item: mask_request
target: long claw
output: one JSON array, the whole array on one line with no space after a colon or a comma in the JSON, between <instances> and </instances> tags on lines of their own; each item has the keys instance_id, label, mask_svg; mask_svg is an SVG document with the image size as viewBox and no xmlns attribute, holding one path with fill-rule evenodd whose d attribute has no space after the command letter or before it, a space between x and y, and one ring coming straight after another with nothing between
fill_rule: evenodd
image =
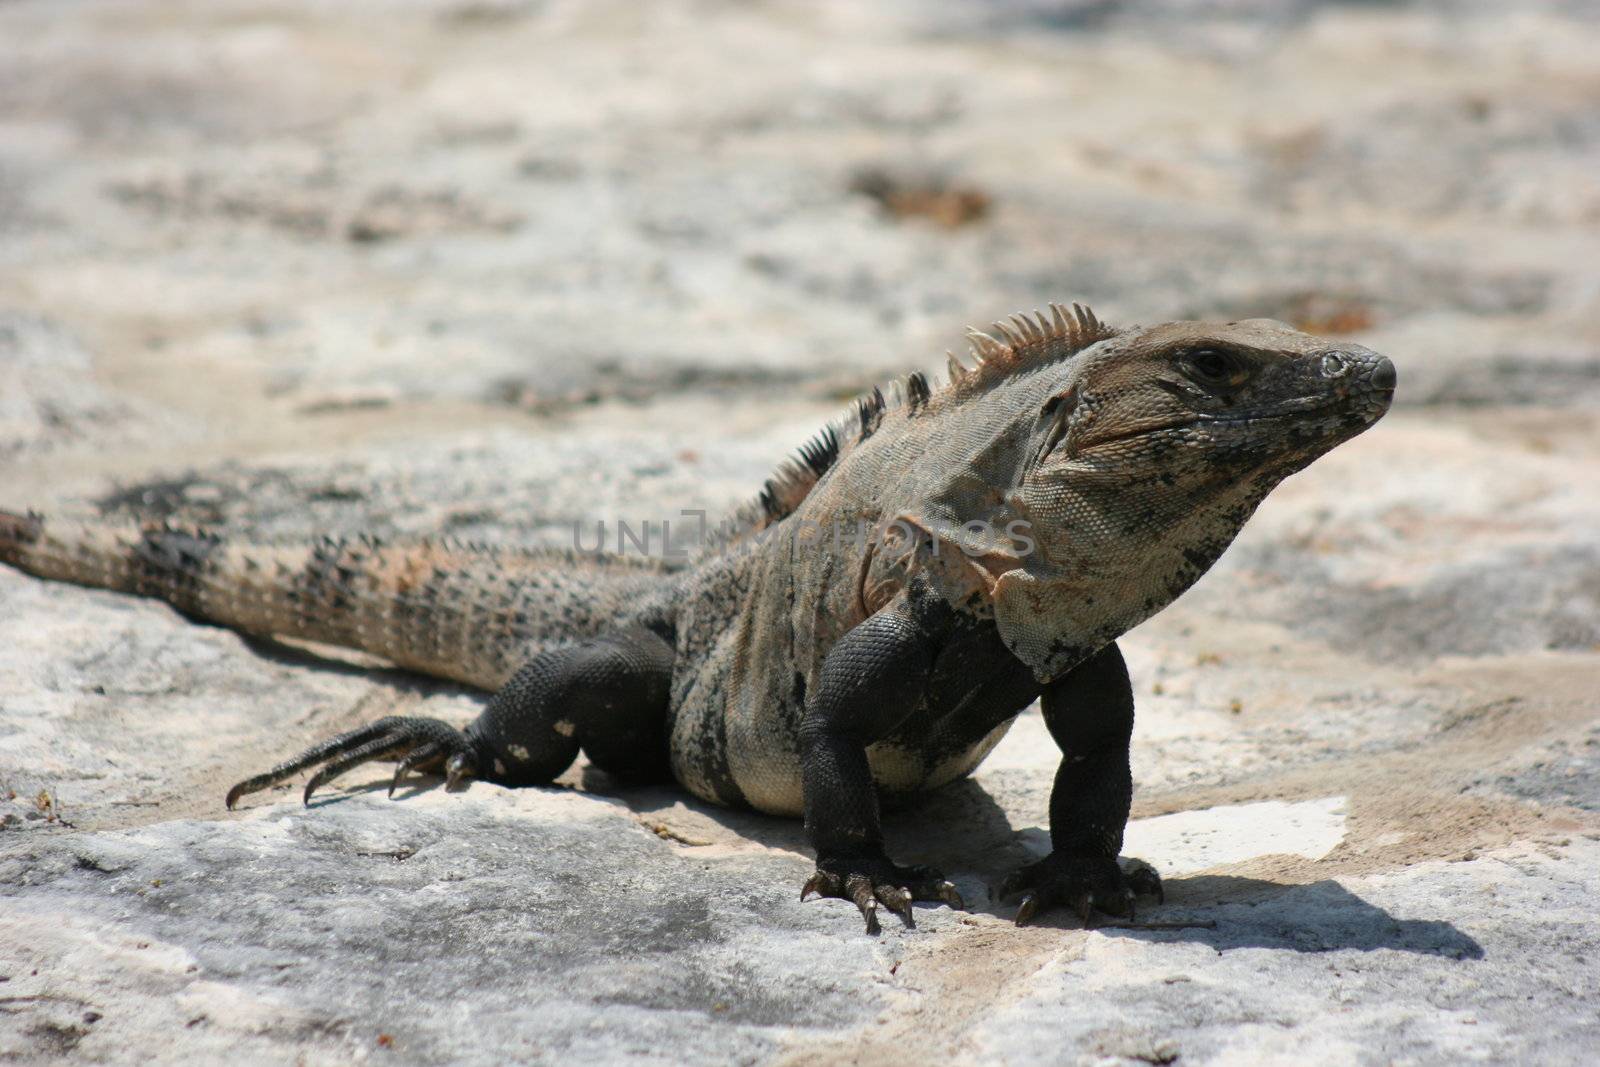
<instances>
[{"instance_id":1,"label":"long claw","mask_svg":"<svg viewBox=\"0 0 1600 1067\"><path fill-rule=\"evenodd\" d=\"M881 930L876 914L878 903L871 881L862 874L854 873L846 877L844 888L849 898L855 903L865 920L867 933L877 935Z\"/></svg>"},{"instance_id":2,"label":"long claw","mask_svg":"<svg viewBox=\"0 0 1600 1067\"><path fill-rule=\"evenodd\" d=\"M455 791L462 787L463 783L477 774L477 765L470 755L463 753L456 753L450 757L446 764L446 790Z\"/></svg>"},{"instance_id":3,"label":"long claw","mask_svg":"<svg viewBox=\"0 0 1600 1067\"><path fill-rule=\"evenodd\" d=\"M399 748L407 744L405 740L397 740L389 735L359 746L326 764L308 781L303 793L303 803L308 805L315 789L363 763L394 756Z\"/></svg>"},{"instance_id":4,"label":"long claw","mask_svg":"<svg viewBox=\"0 0 1600 1067\"><path fill-rule=\"evenodd\" d=\"M1059 905L1071 908L1081 919L1085 929L1093 928L1096 910L1132 921L1136 914L1136 896L1144 893L1160 897L1162 888L1159 875L1152 866L1141 860L1126 858L1119 861L1105 856L1056 851L1043 859L1014 871L1000 886L1003 897L1025 891L1027 895L1018 922L1025 922L1036 913Z\"/></svg>"},{"instance_id":5,"label":"long claw","mask_svg":"<svg viewBox=\"0 0 1600 1067\"><path fill-rule=\"evenodd\" d=\"M436 741L429 741L414 749L402 759L398 763L387 795L392 799L396 789L406 774L414 769L438 758L444 752L444 746Z\"/></svg>"},{"instance_id":6,"label":"long claw","mask_svg":"<svg viewBox=\"0 0 1600 1067\"><path fill-rule=\"evenodd\" d=\"M907 928L915 929L914 901L940 901L958 907L964 906L960 894L939 872L926 866L897 866L880 853L875 855L819 856L817 868L801 888L801 899L806 901L812 894L849 900L856 905L864 920L868 934L879 934L881 929L877 913L880 905L898 916Z\"/></svg>"},{"instance_id":7,"label":"long claw","mask_svg":"<svg viewBox=\"0 0 1600 1067\"><path fill-rule=\"evenodd\" d=\"M875 894L878 900L903 920L907 927L914 928L915 924L911 901L911 894L906 888L888 885L875 886Z\"/></svg>"},{"instance_id":8,"label":"long claw","mask_svg":"<svg viewBox=\"0 0 1600 1067\"><path fill-rule=\"evenodd\" d=\"M1038 909L1036 894L1030 893L1023 898L1014 921L1017 926L1025 925L1035 917Z\"/></svg>"}]
</instances>

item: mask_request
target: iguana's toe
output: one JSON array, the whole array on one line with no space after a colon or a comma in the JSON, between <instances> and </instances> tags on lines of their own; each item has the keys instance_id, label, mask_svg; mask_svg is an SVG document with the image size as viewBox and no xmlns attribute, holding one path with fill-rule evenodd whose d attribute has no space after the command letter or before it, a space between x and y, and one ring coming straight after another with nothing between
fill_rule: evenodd
<instances>
[{"instance_id":1,"label":"iguana's toe","mask_svg":"<svg viewBox=\"0 0 1600 1067\"><path fill-rule=\"evenodd\" d=\"M414 769L427 767L439 763L448 751L440 741L429 741L413 749L398 761L387 795L391 798L406 775Z\"/></svg>"},{"instance_id":2,"label":"iguana's toe","mask_svg":"<svg viewBox=\"0 0 1600 1067\"><path fill-rule=\"evenodd\" d=\"M321 765L308 782L302 797L307 804L316 789L347 771L366 762L389 759L400 761L390 789L390 796L405 773L415 768L431 766L444 761L452 784L477 772L477 748L464 732L444 722L430 718L389 716L321 743L259 775L235 784L227 793L226 806L231 809L243 795L269 787L307 769Z\"/></svg>"},{"instance_id":3,"label":"iguana's toe","mask_svg":"<svg viewBox=\"0 0 1600 1067\"><path fill-rule=\"evenodd\" d=\"M1013 873L1000 887L999 895L1002 900L1021 897L1015 923L1023 926L1051 907L1068 906L1079 916L1086 928L1091 925L1093 913L1097 911L1132 920L1135 916L1135 900L1137 895L1154 895L1164 900L1159 876L1149 864L1139 860L1128 860L1122 865L1108 857L1055 852L1045 858Z\"/></svg>"},{"instance_id":4,"label":"iguana's toe","mask_svg":"<svg viewBox=\"0 0 1600 1067\"><path fill-rule=\"evenodd\" d=\"M1153 866L1145 861L1132 857L1119 860L1120 866L1128 887L1138 896L1156 896L1158 904L1164 903L1164 889L1160 876Z\"/></svg>"},{"instance_id":5,"label":"iguana's toe","mask_svg":"<svg viewBox=\"0 0 1600 1067\"><path fill-rule=\"evenodd\" d=\"M919 866L901 867L879 855L819 858L817 869L802 888L802 902L812 894L849 900L855 903L865 922L866 933L875 935L881 932L876 912L880 904L901 918L906 927L915 928L912 901L941 902L960 909L964 904L954 885L933 869Z\"/></svg>"}]
</instances>

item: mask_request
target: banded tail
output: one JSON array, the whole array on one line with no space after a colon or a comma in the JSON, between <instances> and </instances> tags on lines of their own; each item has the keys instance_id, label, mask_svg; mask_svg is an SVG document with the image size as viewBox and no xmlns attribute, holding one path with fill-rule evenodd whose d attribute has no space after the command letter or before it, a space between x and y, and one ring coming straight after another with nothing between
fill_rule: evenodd
<instances>
[{"instance_id":1,"label":"banded tail","mask_svg":"<svg viewBox=\"0 0 1600 1067\"><path fill-rule=\"evenodd\" d=\"M506 549L438 540L385 541L373 537L327 538L300 544L247 543L213 531L162 524L142 526L76 522L0 511L0 561L36 576L160 599L193 617L255 635L299 638L368 651L406 668L492 690L498 688L539 647L582 640L608 629L669 578L654 561L551 550Z\"/></svg>"}]
</instances>

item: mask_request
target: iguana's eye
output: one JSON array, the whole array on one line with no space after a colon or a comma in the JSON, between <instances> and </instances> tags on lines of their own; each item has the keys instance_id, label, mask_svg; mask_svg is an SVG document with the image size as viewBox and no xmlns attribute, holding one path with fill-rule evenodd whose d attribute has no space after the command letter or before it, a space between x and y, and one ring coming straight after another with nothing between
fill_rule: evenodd
<instances>
[{"instance_id":1,"label":"iguana's eye","mask_svg":"<svg viewBox=\"0 0 1600 1067\"><path fill-rule=\"evenodd\" d=\"M1196 349L1184 353L1181 357L1181 364L1186 373L1203 386L1236 388L1245 384L1251 377L1253 368L1249 363L1238 356L1225 351L1213 349Z\"/></svg>"},{"instance_id":2,"label":"iguana's eye","mask_svg":"<svg viewBox=\"0 0 1600 1067\"><path fill-rule=\"evenodd\" d=\"M1198 377L1210 381L1225 382L1231 377L1232 367L1231 362L1223 353L1213 350L1199 350L1187 354L1186 361Z\"/></svg>"}]
</instances>

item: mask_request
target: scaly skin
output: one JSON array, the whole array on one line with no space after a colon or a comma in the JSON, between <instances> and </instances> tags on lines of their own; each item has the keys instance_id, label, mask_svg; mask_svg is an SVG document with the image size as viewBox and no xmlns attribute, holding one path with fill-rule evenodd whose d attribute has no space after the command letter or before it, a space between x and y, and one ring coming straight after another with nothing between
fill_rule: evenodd
<instances>
[{"instance_id":1,"label":"scaly skin","mask_svg":"<svg viewBox=\"0 0 1600 1067\"><path fill-rule=\"evenodd\" d=\"M396 780L414 768L514 785L548 783L582 751L599 767L631 779L673 776L702 799L804 817L818 868L803 890L851 900L874 932L880 903L911 923L913 899L961 903L939 872L896 865L886 853L878 812L881 793L927 790L969 773L1035 698L1063 754L1050 804L1052 854L1006 880L1022 922L1055 905L1131 916L1135 894L1161 892L1153 867L1118 857L1133 791L1127 763L1134 699L1115 639L1180 595L1217 559L1271 488L1386 412L1396 380L1392 363L1361 346L1316 338L1269 320L1110 329L1080 306L973 335L976 369L951 359L951 380L936 388L914 374L885 397L877 390L807 444L685 569L614 557L512 552L437 542L323 541L295 548L239 544L203 530L125 529L0 513L0 559L37 575L163 598L192 616L258 634L300 637L365 649L401 665L496 691L480 717L462 731L433 719L390 717L329 741L232 788L227 802L316 767L304 794L369 759L397 760Z\"/></svg>"}]
</instances>

